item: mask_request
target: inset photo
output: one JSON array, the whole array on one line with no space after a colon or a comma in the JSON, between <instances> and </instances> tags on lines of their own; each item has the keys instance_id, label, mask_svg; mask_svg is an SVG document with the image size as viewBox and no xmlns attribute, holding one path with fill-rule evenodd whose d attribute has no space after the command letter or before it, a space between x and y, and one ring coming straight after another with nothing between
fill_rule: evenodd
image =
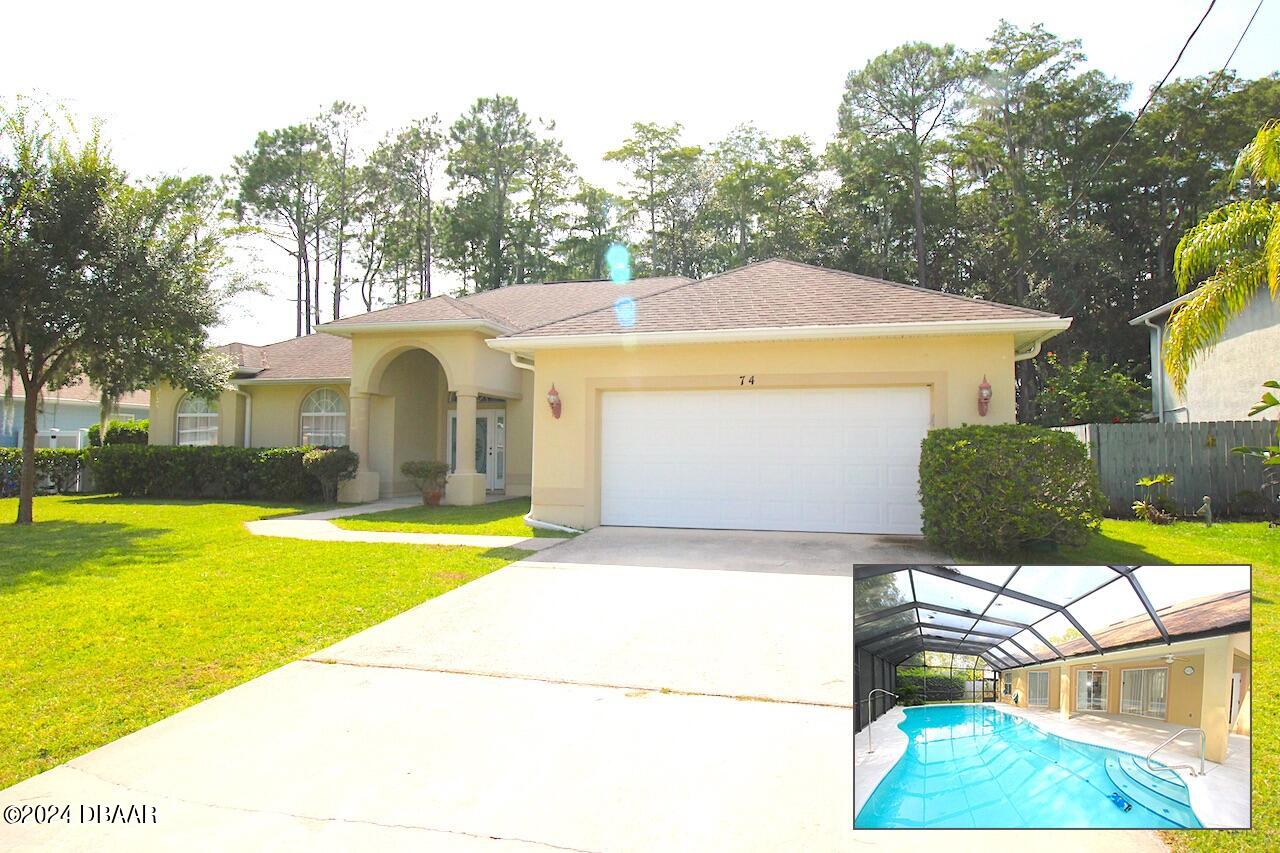
<instances>
[{"instance_id":1,"label":"inset photo","mask_svg":"<svg viewBox=\"0 0 1280 853\"><path fill-rule=\"evenodd\" d=\"M854 567L854 829L951 828L1243 829L1251 827L1251 575L1249 566L1005 566L889 565Z\"/></svg>"}]
</instances>

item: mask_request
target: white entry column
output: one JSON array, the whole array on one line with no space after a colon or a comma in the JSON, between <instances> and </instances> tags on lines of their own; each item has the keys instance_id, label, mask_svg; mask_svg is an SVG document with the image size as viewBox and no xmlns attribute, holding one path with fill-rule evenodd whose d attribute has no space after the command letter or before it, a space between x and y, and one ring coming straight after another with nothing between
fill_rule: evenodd
<instances>
[{"instance_id":1,"label":"white entry column","mask_svg":"<svg viewBox=\"0 0 1280 853\"><path fill-rule=\"evenodd\" d=\"M445 502L451 505L475 505L485 503L485 475L477 473L475 462L477 394L474 390L457 390L455 453L455 471L449 475L446 485Z\"/></svg>"}]
</instances>

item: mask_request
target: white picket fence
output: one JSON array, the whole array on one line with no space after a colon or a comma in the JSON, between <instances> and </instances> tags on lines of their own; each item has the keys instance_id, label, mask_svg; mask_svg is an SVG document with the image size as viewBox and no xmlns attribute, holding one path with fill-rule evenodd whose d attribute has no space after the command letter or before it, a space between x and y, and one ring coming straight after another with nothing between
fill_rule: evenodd
<instances>
[{"instance_id":1,"label":"white picket fence","mask_svg":"<svg viewBox=\"0 0 1280 853\"><path fill-rule=\"evenodd\" d=\"M1276 443L1276 421L1270 420L1187 423L1084 424L1057 428L1073 434L1089 448L1089 455L1096 465L1112 516L1129 517L1133 501L1145 497L1145 490L1135 485L1138 479L1166 472L1175 476L1169 495L1180 514L1191 515L1201 506L1204 496L1210 496L1217 516L1242 506L1242 492L1257 493L1263 484L1263 466L1260 460L1232 452L1233 447L1272 445Z\"/></svg>"}]
</instances>

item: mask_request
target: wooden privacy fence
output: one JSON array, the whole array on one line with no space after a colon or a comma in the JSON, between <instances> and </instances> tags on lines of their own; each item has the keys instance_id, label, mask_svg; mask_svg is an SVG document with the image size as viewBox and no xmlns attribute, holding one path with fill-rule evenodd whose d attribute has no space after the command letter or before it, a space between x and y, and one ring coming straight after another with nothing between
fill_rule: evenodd
<instances>
[{"instance_id":1,"label":"wooden privacy fence","mask_svg":"<svg viewBox=\"0 0 1280 853\"><path fill-rule=\"evenodd\" d=\"M1211 497L1216 516L1258 505L1258 498L1241 498L1244 492L1259 493L1264 478L1262 460L1230 452L1234 447L1276 444L1276 422L1271 420L1188 423L1089 424L1057 428L1073 434L1089 448L1089 454L1099 472L1102 489L1108 500L1111 516L1131 517L1133 501L1145 497L1146 490L1135 485L1137 479L1162 473L1174 474L1174 482L1167 493L1181 515L1190 515L1200 507L1206 494Z\"/></svg>"}]
</instances>

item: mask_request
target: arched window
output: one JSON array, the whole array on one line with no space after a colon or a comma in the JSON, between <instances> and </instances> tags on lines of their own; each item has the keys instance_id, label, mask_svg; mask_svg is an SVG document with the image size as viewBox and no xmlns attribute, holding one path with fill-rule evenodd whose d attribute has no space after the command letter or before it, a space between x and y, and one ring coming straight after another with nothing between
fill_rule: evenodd
<instances>
[{"instance_id":1,"label":"arched window","mask_svg":"<svg viewBox=\"0 0 1280 853\"><path fill-rule=\"evenodd\" d=\"M323 387L312 392L304 399L301 410L301 444L334 447L347 445L347 409L345 400L338 392Z\"/></svg>"},{"instance_id":2,"label":"arched window","mask_svg":"<svg viewBox=\"0 0 1280 853\"><path fill-rule=\"evenodd\" d=\"M188 394L180 403L177 410L177 445L214 445L218 444L219 408L217 400L207 400Z\"/></svg>"}]
</instances>

